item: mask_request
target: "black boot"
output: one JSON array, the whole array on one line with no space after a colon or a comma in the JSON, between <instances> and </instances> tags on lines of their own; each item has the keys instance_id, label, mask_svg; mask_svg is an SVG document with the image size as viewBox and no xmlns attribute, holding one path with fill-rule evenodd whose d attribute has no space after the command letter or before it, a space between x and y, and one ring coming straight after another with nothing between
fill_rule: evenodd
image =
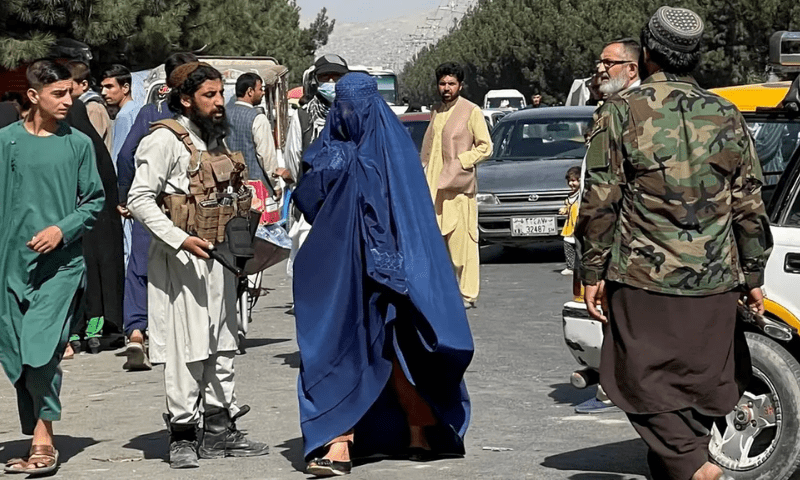
<instances>
[{"instance_id":1,"label":"black boot","mask_svg":"<svg viewBox=\"0 0 800 480\"><path fill-rule=\"evenodd\" d=\"M228 457L245 457L267 455L269 447L265 444L251 441L246 438L245 434L238 430L235 425L235 420L250 411L249 406L243 406L238 414L232 418L227 410L216 407L208 409L204 414L203 437L199 449L199 456L204 459Z\"/></svg>"},{"instance_id":2,"label":"black boot","mask_svg":"<svg viewBox=\"0 0 800 480\"><path fill-rule=\"evenodd\" d=\"M163 417L166 423L169 434L169 459L170 467L174 469L195 468L199 467L197 448L197 425L193 424L174 424L170 422L170 416L164 413Z\"/></svg>"}]
</instances>

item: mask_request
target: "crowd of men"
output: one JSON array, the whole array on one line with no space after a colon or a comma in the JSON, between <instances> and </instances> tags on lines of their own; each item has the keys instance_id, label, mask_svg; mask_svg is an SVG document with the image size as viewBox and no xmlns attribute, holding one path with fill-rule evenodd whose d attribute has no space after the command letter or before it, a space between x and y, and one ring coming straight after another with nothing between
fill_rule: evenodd
<instances>
[{"instance_id":1,"label":"crowd of men","mask_svg":"<svg viewBox=\"0 0 800 480\"><path fill-rule=\"evenodd\" d=\"M102 335L121 332L127 340L125 370L146 370L163 363L172 468L199 467L198 459L265 455L269 446L248 439L234 423L250 408L237 402L233 364L237 347L237 279L212 257L224 242L227 223L256 209L263 221L265 203L279 200L287 186L297 185L306 201L292 211L293 262L305 241L336 176L343 185L359 181L342 176L342 156L361 162L358 151L376 141L422 163L385 166L390 183L396 174L410 185L426 181L430 199L396 204L386 188L394 226L429 217L441 236L441 248L429 256L449 255L441 285L463 309L475 308L479 290L475 165L490 156L493 144L479 108L461 96L465 72L457 63L443 63L433 73L442 102L433 109L420 154L409 153L410 140L393 115L382 133L365 119L384 115L385 105L371 104L378 90L367 76L348 75L347 62L337 55L325 55L314 62L313 96L291 121L283 164L262 105L264 82L256 73L240 75L232 102L225 104L223 74L190 54L179 52L164 62L170 93L164 102L138 107L131 97L131 71L117 64L100 74L100 95L95 91L88 64L36 60L27 70L29 109L19 122L17 112L0 107L0 121L9 118L0 134L0 220L0 279L0 362L16 389L22 432L33 437L29 456L7 461L6 473L49 473L59 467L51 423L60 419L61 362L85 347L97 353ZM595 75L596 97L601 101L589 136L575 236L580 246L578 265L589 314L605 324L599 395L587 409L617 405L649 446L648 461L654 479L719 479L724 472L708 458L709 431L715 419L728 413L742 395L739 363L748 358L734 329L736 304L742 295L754 311L764 312L761 284L772 241L760 194L761 168L741 113L729 103L699 87L690 75L697 65L704 22L691 10L661 6L642 29L640 41L620 38L603 46ZM425 433L446 423L458 434L447 453L461 454L469 416L461 410L459 423L442 416L441 398L412 382L414 360L401 345L387 362L368 367L389 373L411 428L410 460L437 459L436 446ZM353 425L335 424L345 415L303 426L309 472L322 477L351 472L350 448L367 406L352 402ZM406 245L396 236L362 252L375 256L359 268L392 288L391 295L364 276L364 289L376 289L370 295L408 296L423 317L430 302L409 286L427 275L401 276ZM473 356L470 329L458 327L464 343L459 344L459 374L445 383L459 392L458 408L470 408L461 374ZM318 412L321 407L301 382L301 411ZM297 313L338 309L307 299ZM308 339L299 339L302 358L308 360ZM422 207L418 216L396 213ZM346 193L329 197L342 204ZM466 321L462 310L451 318ZM335 102L344 93L349 104Z\"/></svg>"}]
</instances>

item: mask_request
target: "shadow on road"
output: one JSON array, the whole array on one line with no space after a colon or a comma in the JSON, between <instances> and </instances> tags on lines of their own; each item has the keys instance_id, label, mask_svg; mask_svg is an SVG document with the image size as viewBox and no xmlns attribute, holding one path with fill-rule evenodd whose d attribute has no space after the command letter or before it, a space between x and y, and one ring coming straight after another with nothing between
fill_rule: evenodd
<instances>
[{"instance_id":1,"label":"shadow on road","mask_svg":"<svg viewBox=\"0 0 800 480\"><path fill-rule=\"evenodd\" d=\"M262 338L245 338L244 343L246 349L255 348L268 345L290 341L291 339L282 338L278 339Z\"/></svg>"},{"instance_id":2,"label":"shadow on road","mask_svg":"<svg viewBox=\"0 0 800 480\"><path fill-rule=\"evenodd\" d=\"M628 477L617 474L593 473L578 473L580 474L575 474L568 477L567 476L568 480L627 480Z\"/></svg>"},{"instance_id":3,"label":"shadow on road","mask_svg":"<svg viewBox=\"0 0 800 480\"><path fill-rule=\"evenodd\" d=\"M272 309L280 309L287 310L292 307L292 305L289 301L289 303L285 303L281 304L267 306L263 307L265 310Z\"/></svg>"},{"instance_id":4,"label":"shadow on road","mask_svg":"<svg viewBox=\"0 0 800 480\"><path fill-rule=\"evenodd\" d=\"M160 459L167 463L168 459L168 449L169 451L168 441L169 433L165 429L159 431L141 435L129 440L131 441L122 447L142 451L144 459Z\"/></svg>"},{"instance_id":5,"label":"shadow on road","mask_svg":"<svg viewBox=\"0 0 800 480\"><path fill-rule=\"evenodd\" d=\"M503 247L496 245L489 245L480 247L480 264L500 264L541 263L564 262L563 244L551 244L547 243L540 246L527 248Z\"/></svg>"},{"instance_id":6,"label":"shadow on road","mask_svg":"<svg viewBox=\"0 0 800 480\"><path fill-rule=\"evenodd\" d=\"M280 454L287 459L296 470L305 473L306 465L303 454L303 443L302 438L299 437L284 441L284 443L277 446L279 448L284 448L285 450L281 451Z\"/></svg>"},{"instance_id":7,"label":"shadow on road","mask_svg":"<svg viewBox=\"0 0 800 480\"><path fill-rule=\"evenodd\" d=\"M59 463L63 464L66 463L73 457L80 453L88 447L100 443L93 438L83 437L76 437L64 435L55 435L55 446L59 453ZM4 454L3 459L4 464L8 459L27 456L31 445L31 441L28 439L9 442L2 445Z\"/></svg>"},{"instance_id":8,"label":"shadow on road","mask_svg":"<svg viewBox=\"0 0 800 480\"><path fill-rule=\"evenodd\" d=\"M581 390L574 387L568 383L548 385L554 390L547 395L558 403L563 404L568 404L575 406L595 396L596 389L592 388Z\"/></svg>"},{"instance_id":9,"label":"shadow on road","mask_svg":"<svg viewBox=\"0 0 800 480\"><path fill-rule=\"evenodd\" d=\"M541 465L547 468L570 471L599 472L597 473L582 473L567 477L573 480L615 480L625 478L614 474L641 475L646 476L649 472L646 460L647 448L644 442L638 438L624 441L591 447L546 457Z\"/></svg>"},{"instance_id":10,"label":"shadow on road","mask_svg":"<svg viewBox=\"0 0 800 480\"><path fill-rule=\"evenodd\" d=\"M300 368L300 358L299 351L291 353L275 355L275 358L279 358L283 359L283 365L288 365L292 368Z\"/></svg>"}]
</instances>

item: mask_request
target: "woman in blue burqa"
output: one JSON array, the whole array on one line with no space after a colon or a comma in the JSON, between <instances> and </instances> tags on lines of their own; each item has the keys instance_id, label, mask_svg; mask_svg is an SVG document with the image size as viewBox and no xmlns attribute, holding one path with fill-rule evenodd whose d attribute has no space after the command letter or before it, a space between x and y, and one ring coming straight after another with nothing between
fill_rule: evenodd
<instances>
[{"instance_id":1,"label":"woman in blue burqa","mask_svg":"<svg viewBox=\"0 0 800 480\"><path fill-rule=\"evenodd\" d=\"M319 139L303 154L304 173L295 193L295 202L313 228L296 258L294 284L297 333L301 362L298 385L301 426L308 472L317 476L341 475L351 470L351 458L376 454L405 455L417 462L464 453L463 439L470 419L470 404L463 376L473 356L473 341L453 269L439 230L419 156L410 135L378 92L374 78L360 73L349 73L336 84L336 98Z\"/></svg>"}]
</instances>

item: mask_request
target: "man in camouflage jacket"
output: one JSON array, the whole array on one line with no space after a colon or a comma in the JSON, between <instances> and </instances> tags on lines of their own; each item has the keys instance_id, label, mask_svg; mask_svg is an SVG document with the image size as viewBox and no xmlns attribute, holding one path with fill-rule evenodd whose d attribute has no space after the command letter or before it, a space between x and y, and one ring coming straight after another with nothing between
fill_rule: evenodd
<instances>
[{"instance_id":1,"label":"man in camouflage jacket","mask_svg":"<svg viewBox=\"0 0 800 480\"><path fill-rule=\"evenodd\" d=\"M723 471L708 461L708 432L714 417L725 416L736 404L741 395L734 377L734 361L749 358L746 353L734 352L736 302L744 291L752 308L763 313L763 270L772 244L761 194L761 168L741 113L729 102L699 87L690 74L699 61L699 43L703 29L702 19L689 10L662 6L642 30L643 62L650 76L640 85L612 97L603 105L592 133L586 161L587 174L576 234L583 246L581 273L589 314L606 324L600 380L613 402L627 413L635 429L650 446L648 461L654 478L718 479ZM603 312L597 310L596 300L602 300Z\"/></svg>"}]
</instances>

